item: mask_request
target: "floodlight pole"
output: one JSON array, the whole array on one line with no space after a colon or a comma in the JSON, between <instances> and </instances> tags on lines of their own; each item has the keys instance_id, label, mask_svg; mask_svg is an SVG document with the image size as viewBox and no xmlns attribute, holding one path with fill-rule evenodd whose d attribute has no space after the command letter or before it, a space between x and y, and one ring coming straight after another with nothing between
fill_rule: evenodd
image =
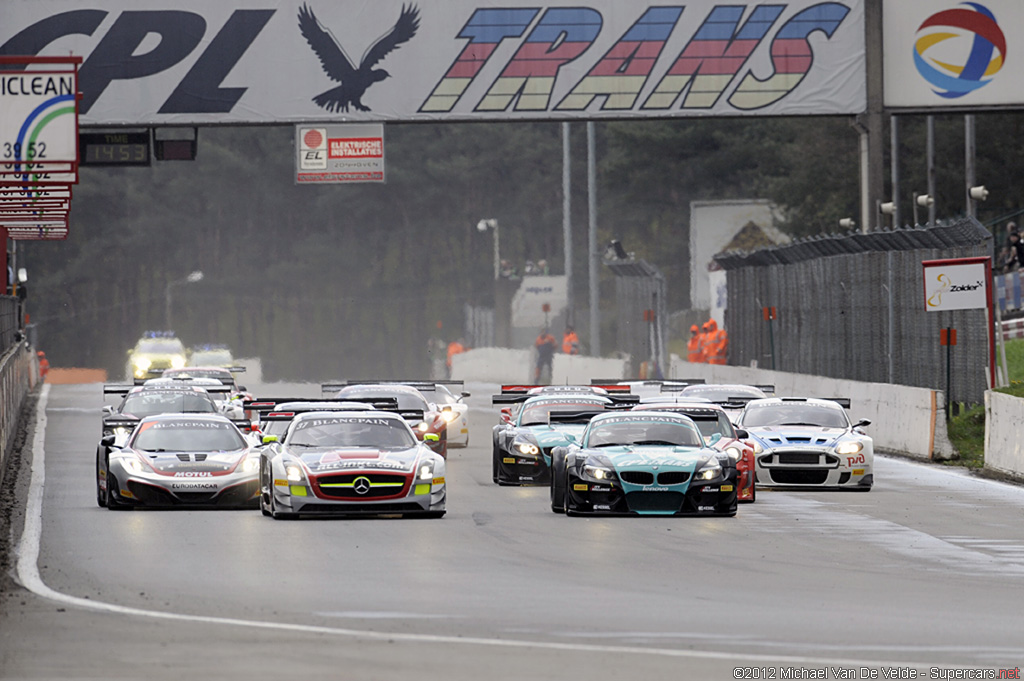
<instances>
[{"instance_id":1,"label":"floodlight pole","mask_svg":"<svg viewBox=\"0 0 1024 681\"><path fill-rule=\"evenodd\" d=\"M589 282L590 329L590 355L596 357L601 357L598 276L599 257L597 243L597 227L595 137L593 121L588 121L586 125L587 134L588 196L588 236Z\"/></svg>"},{"instance_id":2,"label":"floodlight pole","mask_svg":"<svg viewBox=\"0 0 1024 681\"><path fill-rule=\"evenodd\" d=\"M172 330L171 324L172 290L173 286L188 283L194 283L200 281L204 278L203 272L197 270L190 273L187 277L169 282L165 288L165 330Z\"/></svg>"}]
</instances>

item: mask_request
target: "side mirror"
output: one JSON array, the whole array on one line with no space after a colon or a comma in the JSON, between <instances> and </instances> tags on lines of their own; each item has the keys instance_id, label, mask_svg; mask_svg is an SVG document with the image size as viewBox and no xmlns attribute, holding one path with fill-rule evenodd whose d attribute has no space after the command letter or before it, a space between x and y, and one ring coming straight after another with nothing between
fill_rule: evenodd
<instances>
[{"instance_id":1,"label":"side mirror","mask_svg":"<svg viewBox=\"0 0 1024 681\"><path fill-rule=\"evenodd\" d=\"M742 440L749 439L749 432L743 429L736 428L736 438Z\"/></svg>"},{"instance_id":2,"label":"side mirror","mask_svg":"<svg viewBox=\"0 0 1024 681\"><path fill-rule=\"evenodd\" d=\"M471 396L471 393L464 391L463 390L460 394L460 397L463 398L467 398Z\"/></svg>"},{"instance_id":3,"label":"side mirror","mask_svg":"<svg viewBox=\"0 0 1024 681\"><path fill-rule=\"evenodd\" d=\"M275 435L263 435L261 442L265 445L280 441L279 438Z\"/></svg>"},{"instance_id":4,"label":"side mirror","mask_svg":"<svg viewBox=\"0 0 1024 681\"><path fill-rule=\"evenodd\" d=\"M110 405L104 405L102 408L102 414L105 416L109 416L113 415L114 411L114 407Z\"/></svg>"},{"instance_id":5,"label":"side mirror","mask_svg":"<svg viewBox=\"0 0 1024 681\"><path fill-rule=\"evenodd\" d=\"M567 440L568 441L572 443L576 443L577 439L575 435L571 434L566 434L565 436Z\"/></svg>"},{"instance_id":6,"label":"side mirror","mask_svg":"<svg viewBox=\"0 0 1024 681\"><path fill-rule=\"evenodd\" d=\"M870 425L871 421L868 419L860 419L854 426L854 428L857 428Z\"/></svg>"},{"instance_id":7,"label":"side mirror","mask_svg":"<svg viewBox=\"0 0 1024 681\"><path fill-rule=\"evenodd\" d=\"M510 424L512 421L511 412L511 408L501 408L501 421L506 424Z\"/></svg>"},{"instance_id":8,"label":"side mirror","mask_svg":"<svg viewBox=\"0 0 1024 681\"><path fill-rule=\"evenodd\" d=\"M244 386L240 385L236 385L236 390L240 392L247 392L247 388Z\"/></svg>"},{"instance_id":9,"label":"side mirror","mask_svg":"<svg viewBox=\"0 0 1024 681\"><path fill-rule=\"evenodd\" d=\"M116 437L113 433L102 437L100 441L100 444L105 447L113 447Z\"/></svg>"},{"instance_id":10,"label":"side mirror","mask_svg":"<svg viewBox=\"0 0 1024 681\"><path fill-rule=\"evenodd\" d=\"M722 437L721 433L715 433L709 438L708 443L709 445L713 445L720 441Z\"/></svg>"},{"instance_id":11,"label":"side mirror","mask_svg":"<svg viewBox=\"0 0 1024 681\"><path fill-rule=\"evenodd\" d=\"M424 442L436 443L440 441L440 436L436 433L424 433L423 438Z\"/></svg>"}]
</instances>

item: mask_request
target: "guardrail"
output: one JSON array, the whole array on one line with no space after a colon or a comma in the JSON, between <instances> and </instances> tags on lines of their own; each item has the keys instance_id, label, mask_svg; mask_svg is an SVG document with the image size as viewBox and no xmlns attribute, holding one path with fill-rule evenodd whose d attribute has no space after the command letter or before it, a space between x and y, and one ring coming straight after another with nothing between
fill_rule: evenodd
<instances>
[{"instance_id":1,"label":"guardrail","mask_svg":"<svg viewBox=\"0 0 1024 681\"><path fill-rule=\"evenodd\" d=\"M32 348L24 343L19 343L7 347L0 359L0 485L7 467L8 457L14 445L21 408L27 395L35 386L38 381L38 368L37 357Z\"/></svg>"}]
</instances>

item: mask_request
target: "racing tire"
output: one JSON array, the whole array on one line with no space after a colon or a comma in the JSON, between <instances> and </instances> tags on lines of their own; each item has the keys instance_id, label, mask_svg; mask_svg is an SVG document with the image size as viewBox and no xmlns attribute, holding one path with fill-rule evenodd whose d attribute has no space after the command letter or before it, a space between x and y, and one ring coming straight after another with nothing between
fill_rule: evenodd
<instances>
[{"instance_id":1,"label":"racing tire","mask_svg":"<svg viewBox=\"0 0 1024 681\"><path fill-rule=\"evenodd\" d=\"M97 449L96 462L96 478L95 480L97 496L97 503L99 507L106 508L107 504L107 499L106 490L101 489L99 481L102 468L101 462L105 461L106 457L106 449L103 445L99 445ZM104 480L105 478L105 470L104 472Z\"/></svg>"},{"instance_id":2,"label":"racing tire","mask_svg":"<svg viewBox=\"0 0 1024 681\"><path fill-rule=\"evenodd\" d=\"M499 485L501 484L499 477L499 457L502 455L496 443L492 447L492 482Z\"/></svg>"},{"instance_id":3,"label":"racing tire","mask_svg":"<svg viewBox=\"0 0 1024 681\"><path fill-rule=\"evenodd\" d=\"M108 510L128 510L130 507L118 501L113 493L113 488L117 487L117 479L110 475L109 470L109 457L104 458L107 472L106 479L105 505Z\"/></svg>"},{"instance_id":4,"label":"racing tire","mask_svg":"<svg viewBox=\"0 0 1024 681\"><path fill-rule=\"evenodd\" d=\"M565 453L561 451L553 451L552 456L550 489L551 501L551 510L555 513L566 513L566 490L567 474L565 468Z\"/></svg>"},{"instance_id":5,"label":"racing tire","mask_svg":"<svg viewBox=\"0 0 1024 681\"><path fill-rule=\"evenodd\" d=\"M272 517L270 510L264 496L264 487L263 483L264 479L264 473L266 473L266 478L268 482L272 482L272 477L269 473L261 469L261 473L259 481L260 490L259 505L260 510L263 516L268 517ZM267 485L269 492L268 496L273 495L273 489L271 485Z\"/></svg>"}]
</instances>

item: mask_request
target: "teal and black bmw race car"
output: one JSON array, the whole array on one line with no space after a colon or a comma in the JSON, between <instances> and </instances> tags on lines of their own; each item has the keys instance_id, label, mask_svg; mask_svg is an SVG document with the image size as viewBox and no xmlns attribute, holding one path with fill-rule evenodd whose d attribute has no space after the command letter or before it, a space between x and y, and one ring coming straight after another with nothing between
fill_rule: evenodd
<instances>
[{"instance_id":1,"label":"teal and black bmw race car","mask_svg":"<svg viewBox=\"0 0 1024 681\"><path fill-rule=\"evenodd\" d=\"M577 442L552 450L551 479L551 508L555 513L578 514L645 515L701 515L734 516L737 511L737 474L735 465L728 455L710 448L692 419L679 413L633 411L625 413L595 414Z\"/></svg>"}]
</instances>

